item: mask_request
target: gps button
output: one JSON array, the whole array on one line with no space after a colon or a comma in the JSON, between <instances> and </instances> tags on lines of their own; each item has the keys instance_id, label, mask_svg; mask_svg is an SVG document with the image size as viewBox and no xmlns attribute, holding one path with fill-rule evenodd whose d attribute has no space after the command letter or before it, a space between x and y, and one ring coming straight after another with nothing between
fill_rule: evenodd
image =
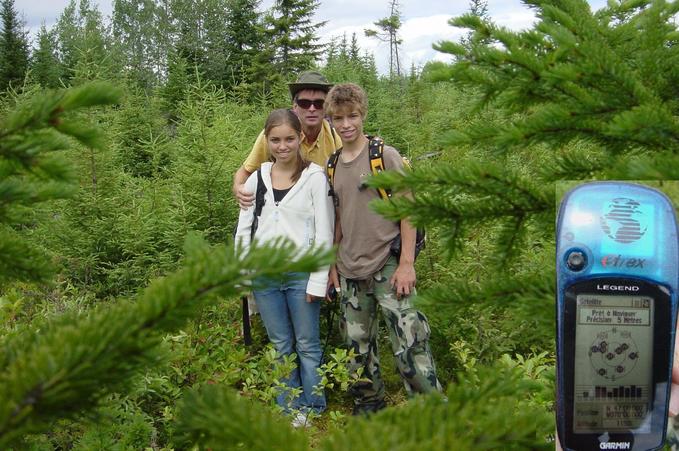
<instances>
[{"instance_id":1,"label":"gps button","mask_svg":"<svg viewBox=\"0 0 679 451\"><path fill-rule=\"evenodd\" d=\"M572 271L579 271L583 269L586 265L586 258L582 251L572 251L568 256L566 263L567 267Z\"/></svg>"}]
</instances>

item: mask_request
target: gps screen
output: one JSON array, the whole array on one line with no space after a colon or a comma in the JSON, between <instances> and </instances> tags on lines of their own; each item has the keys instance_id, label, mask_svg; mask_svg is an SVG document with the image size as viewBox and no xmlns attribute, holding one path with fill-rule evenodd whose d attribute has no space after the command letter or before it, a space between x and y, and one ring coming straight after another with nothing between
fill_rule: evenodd
<instances>
[{"instance_id":1,"label":"gps screen","mask_svg":"<svg viewBox=\"0 0 679 451\"><path fill-rule=\"evenodd\" d=\"M576 298L577 305L576 316L575 347L573 433L596 433L606 431L626 431L649 432L651 424L650 420L653 358L653 320L654 299L648 296L630 295L578 294Z\"/></svg>"}]
</instances>

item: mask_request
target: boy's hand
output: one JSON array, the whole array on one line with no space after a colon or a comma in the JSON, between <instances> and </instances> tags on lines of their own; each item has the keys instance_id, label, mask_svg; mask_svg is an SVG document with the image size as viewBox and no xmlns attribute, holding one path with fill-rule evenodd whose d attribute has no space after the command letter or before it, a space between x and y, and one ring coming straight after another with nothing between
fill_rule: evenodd
<instances>
[{"instance_id":1,"label":"boy's hand","mask_svg":"<svg viewBox=\"0 0 679 451\"><path fill-rule=\"evenodd\" d=\"M414 288L416 283L416 275L413 263L400 263L399 264L390 281L391 286L395 289L398 300L403 296L407 296L410 295Z\"/></svg>"}]
</instances>

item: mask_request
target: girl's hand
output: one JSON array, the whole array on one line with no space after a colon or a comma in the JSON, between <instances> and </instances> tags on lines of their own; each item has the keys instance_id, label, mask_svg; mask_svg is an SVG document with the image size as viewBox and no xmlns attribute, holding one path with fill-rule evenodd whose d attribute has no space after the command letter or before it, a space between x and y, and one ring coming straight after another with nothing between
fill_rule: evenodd
<instances>
[{"instance_id":1,"label":"girl's hand","mask_svg":"<svg viewBox=\"0 0 679 451\"><path fill-rule=\"evenodd\" d=\"M327 287L329 291L331 286L335 286L334 287L338 292L340 290L340 286L339 277L337 272L336 265L334 265L334 264L330 266L329 271L329 275Z\"/></svg>"}]
</instances>

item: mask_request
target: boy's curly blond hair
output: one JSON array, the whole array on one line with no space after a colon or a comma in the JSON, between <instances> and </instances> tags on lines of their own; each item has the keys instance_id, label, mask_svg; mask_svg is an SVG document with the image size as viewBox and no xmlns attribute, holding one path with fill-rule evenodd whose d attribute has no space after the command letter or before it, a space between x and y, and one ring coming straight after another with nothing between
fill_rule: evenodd
<instances>
[{"instance_id":1,"label":"boy's curly blond hair","mask_svg":"<svg viewBox=\"0 0 679 451\"><path fill-rule=\"evenodd\" d=\"M353 83L346 83L336 85L327 93L325 104L326 111L330 116L345 108L357 108L363 117L365 118L367 111L367 97L365 91L359 86Z\"/></svg>"}]
</instances>

